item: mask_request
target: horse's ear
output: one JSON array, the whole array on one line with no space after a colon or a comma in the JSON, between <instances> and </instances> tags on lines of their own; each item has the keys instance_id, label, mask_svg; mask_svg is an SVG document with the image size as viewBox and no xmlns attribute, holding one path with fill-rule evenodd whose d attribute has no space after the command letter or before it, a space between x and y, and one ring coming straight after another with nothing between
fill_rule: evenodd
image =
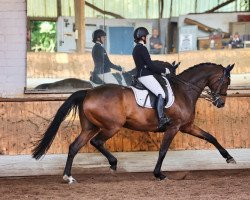
<instances>
[{"instance_id":1,"label":"horse's ear","mask_svg":"<svg viewBox=\"0 0 250 200\"><path fill-rule=\"evenodd\" d=\"M233 65L228 65L226 68L227 73L231 73L230 72L234 67L235 64L231 64Z\"/></svg>"},{"instance_id":2,"label":"horse's ear","mask_svg":"<svg viewBox=\"0 0 250 200\"><path fill-rule=\"evenodd\" d=\"M172 64L172 66L175 66L175 60Z\"/></svg>"},{"instance_id":3,"label":"horse's ear","mask_svg":"<svg viewBox=\"0 0 250 200\"><path fill-rule=\"evenodd\" d=\"M173 65L174 69L177 69L179 67L180 63L179 61L177 64Z\"/></svg>"}]
</instances>

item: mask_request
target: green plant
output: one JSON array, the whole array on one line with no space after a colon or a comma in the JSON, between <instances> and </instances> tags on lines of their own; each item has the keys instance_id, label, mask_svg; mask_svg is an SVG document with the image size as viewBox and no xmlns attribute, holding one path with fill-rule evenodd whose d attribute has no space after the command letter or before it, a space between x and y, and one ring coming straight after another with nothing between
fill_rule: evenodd
<instances>
[{"instance_id":1,"label":"green plant","mask_svg":"<svg viewBox=\"0 0 250 200\"><path fill-rule=\"evenodd\" d=\"M52 52L56 51L56 22L40 21L31 21L31 51L36 51L34 52L41 51Z\"/></svg>"}]
</instances>

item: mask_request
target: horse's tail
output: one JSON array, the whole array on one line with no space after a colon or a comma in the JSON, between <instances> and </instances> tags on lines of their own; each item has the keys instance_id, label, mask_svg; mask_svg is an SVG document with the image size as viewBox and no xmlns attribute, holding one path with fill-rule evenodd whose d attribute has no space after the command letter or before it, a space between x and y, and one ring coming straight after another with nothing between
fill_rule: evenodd
<instances>
[{"instance_id":1,"label":"horse's tail","mask_svg":"<svg viewBox=\"0 0 250 200\"><path fill-rule=\"evenodd\" d=\"M41 139L38 141L36 147L32 150L32 154L33 158L38 159L42 157L49 149L55 137L60 125L67 116L71 111L72 109L76 111L77 107L79 110L79 107L82 103L87 93L87 91L86 90L82 90L74 93L64 102L58 110L53 120L50 124L48 128ZM77 112L73 113L76 114L76 113Z\"/></svg>"}]
</instances>

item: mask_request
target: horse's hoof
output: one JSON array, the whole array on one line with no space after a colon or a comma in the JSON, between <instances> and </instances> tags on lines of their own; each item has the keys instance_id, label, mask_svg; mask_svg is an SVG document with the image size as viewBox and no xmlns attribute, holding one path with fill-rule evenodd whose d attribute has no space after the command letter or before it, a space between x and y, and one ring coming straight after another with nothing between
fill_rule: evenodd
<instances>
[{"instance_id":1,"label":"horse's hoof","mask_svg":"<svg viewBox=\"0 0 250 200\"><path fill-rule=\"evenodd\" d=\"M110 168L111 170L116 171L117 167L117 165L111 165Z\"/></svg>"},{"instance_id":2,"label":"horse's hoof","mask_svg":"<svg viewBox=\"0 0 250 200\"><path fill-rule=\"evenodd\" d=\"M68 181L68 184L78 183L77 182L72 176L70 176L64 175L63 177L63 181L64 179L67 183Z\"/></svg>"},{"instance_id":3,"label":"horse's hoof","mask_svg":"<svg viewBox=\"0 0 250 200\"><path fill-rule=\"evenodd\" d=\"M157 178L157 179L161 181L162 180L167 180L167 176L161 173L159 174L154 176Z\"/></svg>"},{"instance_id":4,"label":"horse's hoof","mask_svg":"<svg viewBox=\"0 0 250 200\"><path fill-rule=\"evenodd\" d=\"M231 159L227 159L226 162L232 164L236 164L236 160L235 162L234 158L229 158Z\"/></svg>"},{"instance_id":5,"label":"horse's hoof","mask_svg":"<svg viewBox=\"0 0 250 200\"><path fill-rule=\"evenodd\" d=\"M162 174L161 174L159 178L162 182L162 180L167 180L167 176L166 176Z\"/></svg>"}]
</instances>

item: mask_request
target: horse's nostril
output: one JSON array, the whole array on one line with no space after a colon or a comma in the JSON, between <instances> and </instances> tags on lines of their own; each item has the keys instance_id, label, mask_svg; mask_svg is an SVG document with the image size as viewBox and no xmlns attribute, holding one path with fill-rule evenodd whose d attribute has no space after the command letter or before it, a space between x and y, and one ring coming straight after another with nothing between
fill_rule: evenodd
<instances>
[{"instance_id":1,"label":"horse's nostril","mask_svg":"<svg viewBox=\"0 0 250 200\"><path fill-rule=\"evenodd\" d=\"M221 103L219 107L222 108L220 107L224 107L225 103Z\"/></svg>"}]
</instances>

